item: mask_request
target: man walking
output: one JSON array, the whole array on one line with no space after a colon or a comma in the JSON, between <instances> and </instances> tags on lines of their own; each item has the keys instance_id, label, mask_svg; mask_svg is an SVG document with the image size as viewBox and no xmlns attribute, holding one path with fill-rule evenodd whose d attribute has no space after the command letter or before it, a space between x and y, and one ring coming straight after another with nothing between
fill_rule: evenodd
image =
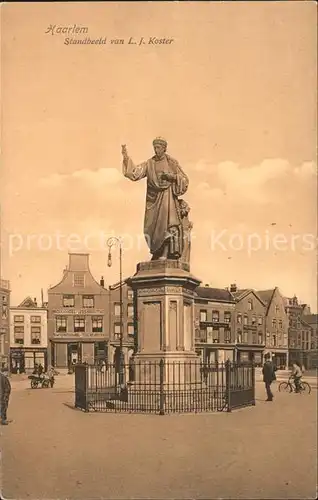
<instances>
[{"instance_id":1,"label":"man walking","mask_svg":"<svg viewBox=\"0 0 318 500\"><path fill-rule=\"evenodd\" d=\"M267 400L265 401L273 401L273 394L271 390L271 385L274 380L276 380L275 369L274 365L270 359L270 354L268 353L266 354L265 355L265 361L262 372L263 374L263 382L264 380L267 396Z\"/></svg>"},{"instance_id":2,"label":"man walking","mask_svg":"<svg viewBox=\"0 0 318 500\"><path fill-rule=\"evenodd\" d=\"M9 401L11 390L11 386L9 378L3 373L0 370L0 407L1 421L1 425L8 425L7 414L7 412Z\"/></svg>"}]
</instances>

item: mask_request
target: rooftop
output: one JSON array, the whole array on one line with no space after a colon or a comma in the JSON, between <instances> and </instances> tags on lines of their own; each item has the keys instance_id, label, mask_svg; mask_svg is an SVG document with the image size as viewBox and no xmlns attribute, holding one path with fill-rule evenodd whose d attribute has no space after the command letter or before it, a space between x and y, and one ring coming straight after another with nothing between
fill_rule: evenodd
<instances>
[{"instance_id":1,"label":"rooftop","mask_svg":"<svg viewBox=\"0 0 318 500\"><path fill-rule=\"evenodd\" d=\"M228 290L224 289L214 288L207 286L205 287L199 287L196 289L196 293L199 298L201 298L211 300L227 302L234 302L233 296L232 295Z\"/></svg>"},{"instance_id":2,"label":"rooftop","mask_svg":"<svg viewBox=\"0 0 318 500\"><path fill-rule=\"evenodd\" d=\"M314 325L318 326L318 314L309 314L311 315L306 315L302 316L302 318L306 323L310 325Z\"/></svg>"}]
</instances>

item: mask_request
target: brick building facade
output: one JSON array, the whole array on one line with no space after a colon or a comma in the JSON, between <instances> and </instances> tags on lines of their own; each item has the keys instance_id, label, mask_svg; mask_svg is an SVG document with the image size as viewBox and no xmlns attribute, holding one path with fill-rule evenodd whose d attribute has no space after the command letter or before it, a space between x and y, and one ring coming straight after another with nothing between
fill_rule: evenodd
<instances>
[{"instance_id":1,"label":"brick building facade","mask_svg":"<svg viewBox=\"0 0 318 500\"><path fill-rule=\"evenodd\" d=\"M0 305L1 309L0 314L0 367L9 369L10 336L9 329L10 294L10 283L6 280L0 279Z\"/></svg>"},{"instance_id":2,"label":"brick building facade","mask_svg":"<svg viewBox=\"0 0 318 500\"><path fill-rule=\"evenodd\" d=\"M89 267L89 254L76 254L70 253L69 258L69 265L64 271L62 281L48 290L48 324L49 354L52 365L58 368L69 368L73 365L80 362L96 363L103 359L106 360L108 356L109 332L109 291L105 289L103 279L98 283L91 274Z\"/></svg>"}]
</instances>

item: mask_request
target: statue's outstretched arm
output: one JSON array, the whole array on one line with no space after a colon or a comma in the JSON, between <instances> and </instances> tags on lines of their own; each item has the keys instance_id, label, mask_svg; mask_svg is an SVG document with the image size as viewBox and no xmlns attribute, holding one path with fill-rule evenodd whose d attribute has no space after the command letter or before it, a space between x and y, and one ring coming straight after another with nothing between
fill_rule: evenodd
<instances>
[{"instance_id":1,"label":"statue's outstretched arm","mask_svg":"<svg viewBox=\"0 0 318 500\"><path fill-rule=\"evenodd\" d=\"M144 162L136 166L134 164L132 160L128 155L127 149L125 145L123 145L122 148L123 163L122 165L123 175L133 181L136 181L146 177L147 173L147 162Z\"/></svg>"},{"instance_id":2,"label":"statue's outstretched arm","mask_svg":"<svg viewBox=\"0 0 318 500\"><path fill-rule=\"evenodd\" d=\"M127 162L123 161L123 175L133 181L137 181L147 176L147 162L144 162L138 165L134 165L133 161L129 158L128 158Z\"/></svg>"}]
</instances>

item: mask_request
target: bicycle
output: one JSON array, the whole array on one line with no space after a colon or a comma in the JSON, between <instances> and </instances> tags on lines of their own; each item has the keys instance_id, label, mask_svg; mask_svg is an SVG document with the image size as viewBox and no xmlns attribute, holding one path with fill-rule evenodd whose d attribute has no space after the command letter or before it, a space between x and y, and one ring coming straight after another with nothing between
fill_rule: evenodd
<instances>
[{"instance_id":1,"label":"bicycle","mask_svg":"<svg viewBox=\"0 0 318 500\"><path fill-rule=\"evenodd\" d=\"M291 393L292 392L296 392L296 388L295 384L294 379L291 375L286 383L285 381L284 381L279 384L278 389L279 392L287 392ZM299 388L299 393L305 393L310 394L311 392L311 387L309 383L308 382L300 381Z\"/></svg>"}]
</instances>

